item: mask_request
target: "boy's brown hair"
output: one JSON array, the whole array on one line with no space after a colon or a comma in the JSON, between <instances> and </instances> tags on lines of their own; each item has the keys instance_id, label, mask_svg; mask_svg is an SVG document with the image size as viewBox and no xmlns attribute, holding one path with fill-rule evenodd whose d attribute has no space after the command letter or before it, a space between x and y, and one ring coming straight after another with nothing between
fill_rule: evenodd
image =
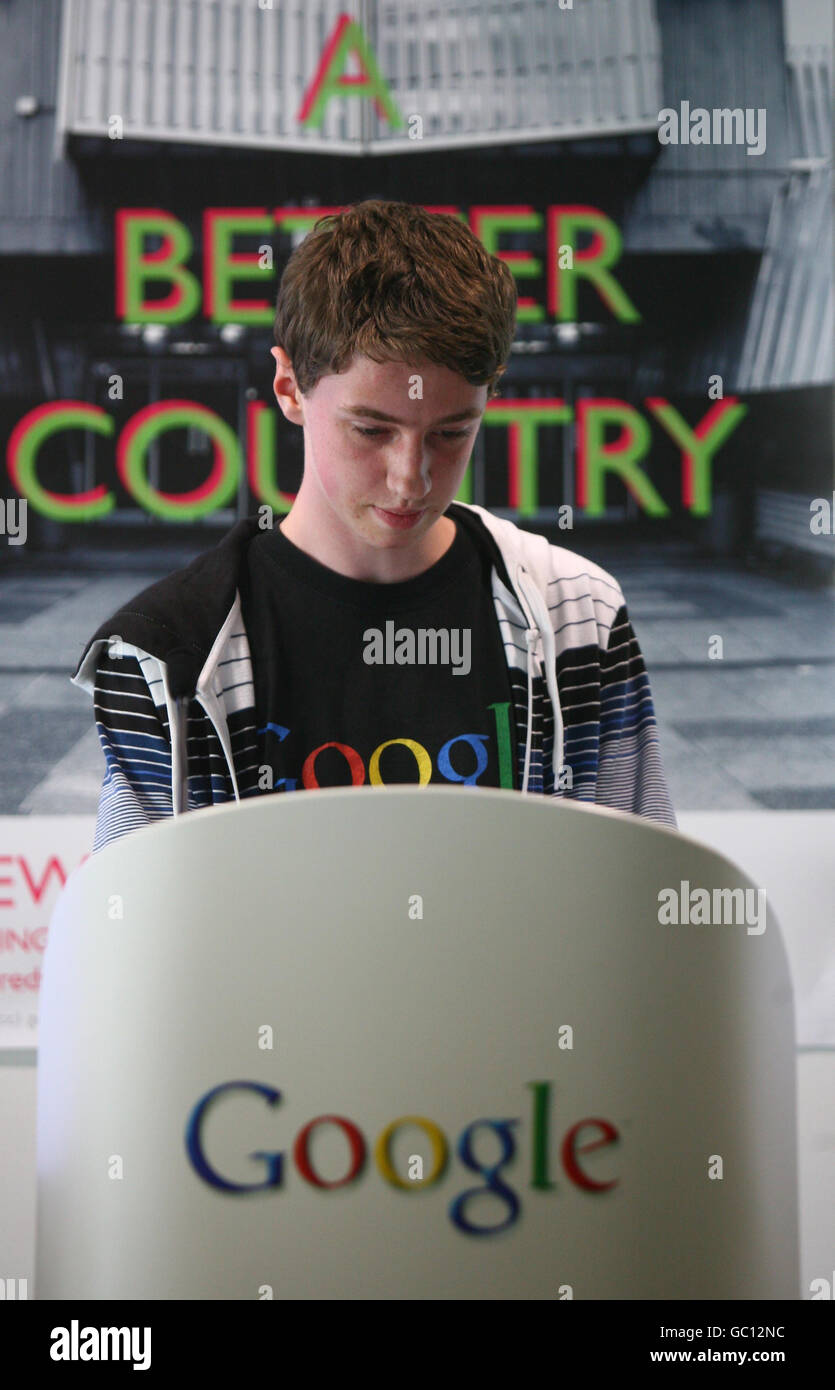
<instances>
[{"instance_id":1,"label":"boy's brown hair","mask_svg":"<svg viewBox=\"0 0 835 1390\"><path fill-rule=\"evenodd\" d=\"M416 205L400 201L364 200L338 213L321 216L288 260L281 279L274 324L275 342L288 354L302 395L310 394L321 376L346 370L356 352L379 362L427 360L457 372L472 385L488 385L488 398L495 395L513 343L517 303L516 282L506 263L488 253L470 229L450 213L428 213Z\"/></svg>"}]
</instances>

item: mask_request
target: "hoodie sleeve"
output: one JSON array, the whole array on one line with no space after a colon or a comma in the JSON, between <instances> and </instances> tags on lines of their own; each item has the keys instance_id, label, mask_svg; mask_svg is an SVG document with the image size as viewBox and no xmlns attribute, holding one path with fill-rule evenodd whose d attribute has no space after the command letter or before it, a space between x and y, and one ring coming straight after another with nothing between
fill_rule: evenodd
<instances>
[{"instance_id":1,"label":"hoodie sleeve","mask_svg":"<svg viewBox=\"0 0 835 1390\"><path fill-rule=\"evenodd\" d=\"M649 681L643 658L624 604L614 615L606 649L601 654L601 701L599 758L596 803L655 820L675 828L677 824L661 762L657 727Z\"/></svg>"},{"instance_id":2,"label":"hoodie sleeve","mask_svg":"<svg viewBox=\"0 0 835 1390\"><path fill-rule=\"evenodd\" d=\"M173 814L171 748L167 724L161 718L136 655L111 656L104 644L96 662L93 696L96 724L105 759L105 774L100 794L93 853L127 833Z\"/></svg>"}]
</instances>

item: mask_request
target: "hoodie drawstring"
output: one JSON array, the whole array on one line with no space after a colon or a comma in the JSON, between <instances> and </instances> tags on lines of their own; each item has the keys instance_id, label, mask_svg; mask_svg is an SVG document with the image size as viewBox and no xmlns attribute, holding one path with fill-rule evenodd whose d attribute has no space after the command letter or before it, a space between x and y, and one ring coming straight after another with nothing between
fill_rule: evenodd
<instances>
[{"instance_id":1,"label":"hoodie drawstring","mask_svg":"<svg viewBox=\"0 0 835 1390\"><path fill-rule=\"evenodd\" d=\"M554 730L552 764L555 787L558 783L564 748L564 728L556 676L556 648L548 610L539 590L522 564L517 562L515 573L516 588L522 610L528 624L525 634L528 653L528 715L522 793L528 792L530 761L532 748L534 648L542 637L546 684L552 708Z\"/></svg>"}]
</instances>

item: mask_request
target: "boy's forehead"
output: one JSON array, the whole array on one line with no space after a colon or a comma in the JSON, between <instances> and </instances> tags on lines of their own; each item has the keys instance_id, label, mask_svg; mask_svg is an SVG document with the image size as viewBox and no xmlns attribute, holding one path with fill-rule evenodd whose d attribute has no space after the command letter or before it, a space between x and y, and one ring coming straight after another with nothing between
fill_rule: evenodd
<instances>
[{"instance_id":1,"label":"boy's forehead","mask_svg":"<svg viewBox=\"0 0 835 1390\"><path fill-rule=\"evenodd\" d=\"M450 368L418 358L408 362L397 360L378 362L356 353L349 366L342 372L325 376L321 380L328 383L328 393L344 408L354 405L362 399L356 392L364 386L377 391L389 389L398 395L407 390L413 399L412 389L416 376L429 383L434 392L442 391L462 406L481 404L482 392L486 393L486 387L472 386L462 375ZM422 395L428 394L425 386Z\"/></svg>"},{"instance_id":2,"label":"boy's forehead","mask_svg":"<svg viewBox=\"0 0 835 1390\"><path fill-rule=\"evenodd\" d=\"M418 357L407 362L399 359L393 359L379 362L356 352L346 371L339 374L343 378L349 375L353 380L368 377L389 379L395 381L405 380L416 374L439 374L449 370Z\"/></svg>"}]
</instances>

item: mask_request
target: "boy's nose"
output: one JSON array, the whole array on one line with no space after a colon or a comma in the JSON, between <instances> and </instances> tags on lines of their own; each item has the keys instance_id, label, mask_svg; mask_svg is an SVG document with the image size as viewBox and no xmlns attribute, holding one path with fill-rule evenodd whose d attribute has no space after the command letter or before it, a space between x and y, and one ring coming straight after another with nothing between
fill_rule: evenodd
<instances>
[{"instance_id":1,"label":"boy's nose","mask_svg":"<svg viewBox=\"0 0 835 1390\"><path fill-rule=\"evenodd\" d=\"M422 442L404 444L396 457L390 461L387 476L388 483L392 492L402 498L412 500L420 500L427 494L431 485L429 458Z\"/></svg>"}]
</instances>

